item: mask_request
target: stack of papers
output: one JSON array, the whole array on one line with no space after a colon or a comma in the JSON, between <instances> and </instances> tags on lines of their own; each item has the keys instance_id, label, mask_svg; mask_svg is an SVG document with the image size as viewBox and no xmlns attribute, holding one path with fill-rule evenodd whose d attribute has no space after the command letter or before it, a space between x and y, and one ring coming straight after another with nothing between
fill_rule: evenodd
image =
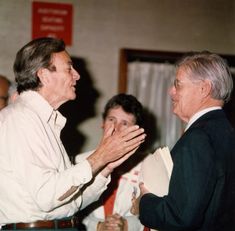
<instances>
[{"instance_id":1,"label":"stack of papers","mask_svg":"<svg viewBox=\"0 0 235 231\"><path fill-rule=\"evenodd\" d=\"M158 196L163 196L168 194L169 184L170 179L173 166L173 161L172 161L170 152L168 147L163 147L165 148L159 148L152 154L145 158L142 164L140 172L140 182L143 182L146 188L152 193L153 193Z\"/></svg>"},{"instance_id":2,"label":"stack of papers","mask_svg":"<svg viewBox=\"0 0 235 231\"><path fill-rule=\"evenodd\" d=\"M142 164L140 172L140 182L143 182L146 188L152 193L153 193L158 196L161 197L168 194L169 184L170 179L172 170L173 168L173 163L170 152L168 147L163 147L165 148L159 148L152 154L151 154L145 158ZM153 231L157 231L158 230L152 229L149 230Z\"/></svg>"}]
</instances>

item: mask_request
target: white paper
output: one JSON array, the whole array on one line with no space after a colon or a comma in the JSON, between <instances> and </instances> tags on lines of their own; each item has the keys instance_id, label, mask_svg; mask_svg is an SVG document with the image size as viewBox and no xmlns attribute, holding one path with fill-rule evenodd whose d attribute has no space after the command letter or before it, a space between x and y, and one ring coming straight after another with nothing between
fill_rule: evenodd
<instances>
[{"instance_id":1,"label":"white paper","mask_svg":"<svg viewBox=\"0 0 235 231\"><path fill-rule=\"evenodd\" d=\"M152 193L153 193L158 196L163 196L168 194L169 183L173 166L173 162L172 161L170 152L167 146L163 148L159 148L152 154L145 158L142 164L140 172L140 182L143 182L146 188Z\"/></svg>"},{"instance_id":2,"label":"white paper","mask_svg":"<svg viewBox=\"0 0 235 231\"><path fill-rule=\"evenodd\" d=\"M143 182L146 188L152 193L160 197L168 194L169 184L170 179L173 166L173 161L172 161L170 152L168 147L163 147L165 148L159 148L152 154L145 158L141 166L140 175L140 182ZM153 231L157 231L158 230L152 229L149 230Z\"/></svg>"}]
</instances>

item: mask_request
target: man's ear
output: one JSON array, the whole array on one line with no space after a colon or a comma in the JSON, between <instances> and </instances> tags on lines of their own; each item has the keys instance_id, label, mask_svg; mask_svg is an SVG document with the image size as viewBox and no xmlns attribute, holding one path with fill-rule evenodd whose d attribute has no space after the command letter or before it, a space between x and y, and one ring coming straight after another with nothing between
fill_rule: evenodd
<instances>
[{"instance_id":1,"label":"man's ear","mask_svg":"<svg viewBox=\"0 0 235 231\"><path fill-rule=\"evenodd\" d=\"M203 97L206 97L210 95L211 93L212 85L211 81L207 80L203 80L205 81L202 81L200 90L202 91L200 92Z\"/></svg>"},{"instance_id":2,"label":"man's ear","mask_svg":"<svg viewBox=\"0 0 235 231\"><path fill-rule=\"evenodd\" d=\"M50 71L48 69L44 68L40 68L37 72L37 75L40 80L42 84L43 85L45 86L46 85L50 82L50 78L49 77Z\"/></svg>"}]
</instances>

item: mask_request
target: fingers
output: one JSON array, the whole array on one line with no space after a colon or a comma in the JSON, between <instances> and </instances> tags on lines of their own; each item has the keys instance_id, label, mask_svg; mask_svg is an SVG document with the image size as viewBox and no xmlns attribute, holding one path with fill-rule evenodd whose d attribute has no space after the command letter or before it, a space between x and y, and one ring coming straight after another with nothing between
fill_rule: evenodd
<instances>
[{"instance_id":1,"label":"fingers","mask_svg":"<svg viewBox=\"0 0 235 231\"><path fill-rule=\"evenodd\" d=\"M111 136L113 134L114 130L114 123L112 123L108 124L108 125L104 127L103 139L104 139Z\"/></svg>"},{"instance_id":2,"label":"fingers","mask_svg":"<svg viewBox=\"0 0 235 231\"><path fill-rule=\"evenodd\" d=\"M106 156L109 160L108 162L114 161L119 159L121 157L130 152L131 152L130 155L134 153L135 149L137 149L144 140L146 136L143 129L138 126L132 126L120 132L114 132L116 133L106 139L103 139L103 141L100 146L104 151L107 155ZM107 134L111 134L112 129L111 127L108 133L107 131Z\"/></svg>"},{"instance_id":3,"label":"fingers","mask_svg":"<svg viewBox=\"0 0 235 231\"><path fill-rule=\"evenodd\" d=\"M139 126L137 125L133 125L135 126L131 126L126 129L123 130L119 132L116 132L115 135L120 136L123 138L123 141L127 142L135 138L135 137L139 137L138 141L140 141L142 137L142 141L145 137L145 135L143 135L144 134L144 130L143 128L139 128ZM140 136L141 134L144 136Z\"/></svg>"},{"instance_id":4,"label":"fingers","mask_svg":"<svg viewBox=\"0 0 235 231\"><path fill-rule=\"evenodd\" d=\"M139 185L140 190L144 187L144 183L142 182L140 182Z\"/></svg>"},{"instance_id":5,"label":"fingers","mask_svg":"<svg viewBox=\"0 0 235 231\"><path fill-rule=\"evenodd\" d=\"M125 161L132 155L133 155L138 148L138 147L136 148L122 157L115 161L111 162L103 169L101 173L106 177L112 172L113 172L113 170L119 166Z\"/></svg>"},{"instance_id":6,"label":"fingers","mask_svg":"<svg viewBox=\"0 0 235 231\"><path fill-rule=\"evenodd\" d=\"M137 198L133 197L132 200L132 206L130 210L130 212L134 215L139 215L139 205L140 197Z\"/></svg>"},{"instance_id":7,"label":"fingers","mask_svg":"<svg viewBox=\"0 0 235 231\"><path fill-rule=\"evenodd\" d=\"M139 185L140 191L142 196L143 195L147 193L149 193L149 190L145 187L143 182L142 181Z\"/></svg>"},{"instance_id":8,"label":"fingers","mask_svg":"<svg viewBox=\"0 0 235 231\"><path fill-rule=\"evenodd\" d=\"M124 130L122 133L116 135L122 136L121 137L120 147L124 148L123 149L123 152L126 153L131 152L131 153L130 154L130 155L134 153L139 146L143 143L146 137L146 135L143 128L140 128L136 130L132 130L128 133L127 133L129 129ZM131 151L134 151L132 152Z\"/></svg>"},{"instance_id":9,"label":"fingers","mask_svg":"<svg viewBox=\"0 0 235 231\"><path fill-rule=\"evenodd\" d=\"M120 136L124 142L126 142L133 139L134 138L144 133L144 129L139 127L138 125L131 126L126 129L120 131L115 133L114 135L113 134L114 130L114 125L115 124L111 123L104 128L104 132L103 139L104 139L110 136L114 136L113 138ZM142 136L142 140L146 137L144 136ZM141 138L140 139L137 140L140 140Z\"/></svg>"},{"instance_id":10,"label":"fingers","mask_svg":"<svg viewBox=\"0 0 235 231\"><path fill-rule=\"evenodd\" d=\"M138 215L138 214L134 206L133 204L130 210L130 213L134 215Z\"/></svg>"},{"instance_id":11,"label":"fingers","mask_svg":"<svg viewBox=\"0 0 235 231\"><path fill-rule=\"evenodd\" d=\"M121 164L126 160L132 155L135 153L138 148L139 147L136 148L133 150L129 152L122 157L116 161L116 166L115 167L119 166Z\"/></svg>"},{"instance_id":12,"label":"fingers","mask_svg":"<svg viewBox=\"0 0 235 231\"><path fill-rule=\"evenodd\" d=\"M115 230L120 231L124 231L125 229L124 230L125 223L125 219L123 217L116 213L116 214L111 215L106 217L105 220L104 225L106 229L104 230L110 230L114 231Z\"/></svg>"},{"instance_id":13,"label":"fingers","mask_svg":"<svg viewBox=\"0 0 235 231\"><path fill-rule=\"evenodd\" d=\"M112 162L119 160L117 163L117 167L119 165L132 155L140 145L145 139L146 135L143 128L141 128L137 125L132 126L125 129L121 131L113 133L114 129L114 125L112 124L106 128L102 138L101 142L94 153L87 158L91 166L93 174L95 174L102 168L106 165ZM119 159L123 157L124 158L120 160ZM115 167L114 163L113 167Z\"/></svg>"}]
</instances>

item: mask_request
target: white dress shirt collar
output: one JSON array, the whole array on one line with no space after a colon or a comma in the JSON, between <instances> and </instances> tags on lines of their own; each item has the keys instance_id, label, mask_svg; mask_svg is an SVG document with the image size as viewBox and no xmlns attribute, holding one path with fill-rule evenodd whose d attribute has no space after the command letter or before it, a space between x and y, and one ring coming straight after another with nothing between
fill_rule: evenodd
<instances>
[{"instance_id":1,"label":"white dress shirt collar","mask_svg":"<svg viewBox=\"0 0 235 231\"><path fill-rule=\"evenodd\" d=\"M210 111L221 109L222 109L221 107L217 106L213 107L210 107L202 110L193 115L190 119L185 129L185 131L199 118L203 115Z\"/></svg>"},{"instance_id":2,"label":"white dress shirt collar","mask_svg":"<svg viewBox=\"0 0 235 231\"><path fill-rule=\"evenodd\" d=\"M56 113L55 119L54 123L62 128L63 128L66 122L66 118L57 110L54 110L50 104L38 93L35 91L29 90L20 94L19 98L21 98L18 100L23 100L25 104L28 104L42 119L48 122L52 119L52 115ZM43 111L42 109L43 107Z\"/></svg>"}]
</instances>

